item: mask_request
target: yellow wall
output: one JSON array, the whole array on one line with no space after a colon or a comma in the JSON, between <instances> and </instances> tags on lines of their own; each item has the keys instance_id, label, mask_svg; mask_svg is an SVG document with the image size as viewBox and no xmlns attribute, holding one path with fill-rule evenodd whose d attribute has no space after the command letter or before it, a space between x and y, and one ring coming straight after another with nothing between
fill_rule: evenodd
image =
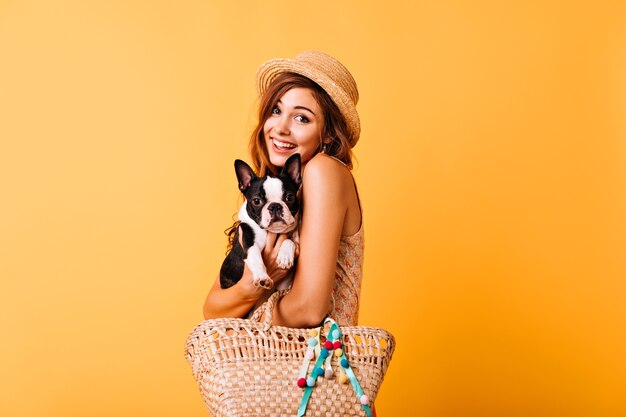
<instances>
[{"instance_id":1,"label":"yellow wall","mask_svg":"<svg viewBox=\"0 0 626 417\"><path fill-rule=\"evenodd\" d=\"M9 417L204 416L204 409L183 354L184 337L201 318L201 303L221 263L227 228L238 203L232 160L246 156L246 139L253 122L256 66L272 57L291 57L303 49L321 49L337 56L351 69L360 87L363 135L355 150L359 162L355 171L365 209L367 244L361 323L390 329L399 345L377 403L380 416L626 416L626 7L623 2L519 2L479 1L407 2L319 1L305 3L241 1L4 1L0 3L0 415Z\"/></svg>"}]
</instances>

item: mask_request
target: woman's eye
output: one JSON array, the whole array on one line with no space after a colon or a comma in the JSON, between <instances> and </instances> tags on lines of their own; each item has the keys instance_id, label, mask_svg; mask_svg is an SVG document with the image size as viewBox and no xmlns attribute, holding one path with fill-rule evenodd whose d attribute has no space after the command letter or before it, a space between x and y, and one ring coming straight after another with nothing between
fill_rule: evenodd
<instances>
[{"instance_id":1,"label":"woman's eye","mask_svg":"<svg viewBox=\"0 0 626 417\"><path fill-rule=\"evenodd\" d=\"M306 116L302 115L297 115L296 118L297 121L303 123L308 123L310 121Z\"/></svg>"},{"instance_id":2,"label":"woman's eye","mask_svg":"<svg viewBox=\"0 0 626 417\"><path fill-rule=\"evenodd\" d=\"M272 109L271 113L274 114L280 114L280 109L276 106L275 105Z\"/></svg>"}]
</instances>

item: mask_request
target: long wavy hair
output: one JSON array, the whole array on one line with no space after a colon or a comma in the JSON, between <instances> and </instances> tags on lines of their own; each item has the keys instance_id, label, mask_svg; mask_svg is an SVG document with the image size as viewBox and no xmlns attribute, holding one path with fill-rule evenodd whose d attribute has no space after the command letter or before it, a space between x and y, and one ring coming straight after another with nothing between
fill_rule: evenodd
<instances>
[{"instance_id":1,"label":"long wavy hair","mask_svg":"<svg viewBox=\"0 0 626 417\"><path fill-rule=\"evenodd\" d=\"M325 153L342 161L347 167L352 168L352 155L349 129L344 117L330 97L319 85L310 79L301 75L289 72L278 75L268 87L260 98L258 113L258 123L250 138L249 145L249 151L254 170L261 176L271 173L277 175L279 168L271 164L263 131L264 124L271 115L272 110L283 95L292 88L307 88L311 90L314 98L322 110L324 122L321 138L331 138L331 142L327 144ZM322 144L320 139L319 151L322 151Z\"/></svg>"}]
</instances>

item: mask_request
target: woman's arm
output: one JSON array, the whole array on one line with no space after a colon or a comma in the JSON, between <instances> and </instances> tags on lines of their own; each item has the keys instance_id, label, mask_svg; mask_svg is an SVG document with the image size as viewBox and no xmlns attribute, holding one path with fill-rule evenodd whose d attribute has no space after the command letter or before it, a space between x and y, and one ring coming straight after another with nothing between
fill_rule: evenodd
<instances>
[{"instance_id":1,"label":"woman's arm","mask_svg":"<svg viewBox=\"0 0 626 417\"><path fill-rule=\"evenodd\" d=\"M252 285L252 278L246 279L244 271L244 277L234 285L225 289L221 288L220 283L219 274L216 279L205 300L203 308L203 314L205 319L230 317L231 318L239 318L245 316L260 298L265 290L262 288L257 288Z\"/></svg>"},{"instance_id":2,"label":"woman's arm","mask_svg":"<svg viewBox=\"0 0 626 417\"><path fill-rule=\"evenodd\" d=\"M305 167L303 174L303 197L302 220L300 236L300 252L291 291L278 302L274 311L273 324L291 327L310 327L317 326L329 312L335 276L339 243L344 227L344 223L351 198L355 198L353 181L350 172L336 161L324 155L320 155L311 159Z\"/></svg>"},{"instance_id":3,"label":"woman's arm","mask_svg":"<svg viewBox=\"0 0 626 417\"><path fill-rule=\"evenodd\" d=\"M267 290L253 286L253 281L252 274L246 264L242 278L234 285L226 289L221 288L220 283L219 274L206 298L203 308L204 319L229 317L230 318L239 318L244 317L263 295ZM278 267L275 261L281 244L286 239L285 235L277 235L273 233L268 233L266 246L262 254L268 274L276 284L287 275L288 271ZM295 255L298 256L298 248Z\"/></svg>"}]
</instances>

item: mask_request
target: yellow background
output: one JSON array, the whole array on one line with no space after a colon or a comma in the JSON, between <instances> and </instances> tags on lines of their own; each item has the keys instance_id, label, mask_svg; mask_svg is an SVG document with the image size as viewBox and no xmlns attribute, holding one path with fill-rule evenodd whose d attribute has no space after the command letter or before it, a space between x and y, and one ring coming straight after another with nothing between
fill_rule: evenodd
<instances>
[{"instance_id":1,"label":"yellow background","mask_svg":"<svg viewBox=\"0 0 626 417\"><path fill-rule=\"evenodd\" d=\"M237 209L238 199L232 161L246 157L247 138L254 121L256 67L270 57L292 57L303 49L320 49L339 57L358 81L363 135L355 150L358 161L355 171L365 209L366 257L360 324L385 327L396 335L398 348L377 402L379 416L626 416L626 6L623 2L469 1L370 2L356 1L278 2L242 1L1 1L0 6L0 415L9 417L204 416L205 411L182 351L186 335L201 318L202 301L219 268L225 248L224 232Z\"/></svg>"}]
</instances>

